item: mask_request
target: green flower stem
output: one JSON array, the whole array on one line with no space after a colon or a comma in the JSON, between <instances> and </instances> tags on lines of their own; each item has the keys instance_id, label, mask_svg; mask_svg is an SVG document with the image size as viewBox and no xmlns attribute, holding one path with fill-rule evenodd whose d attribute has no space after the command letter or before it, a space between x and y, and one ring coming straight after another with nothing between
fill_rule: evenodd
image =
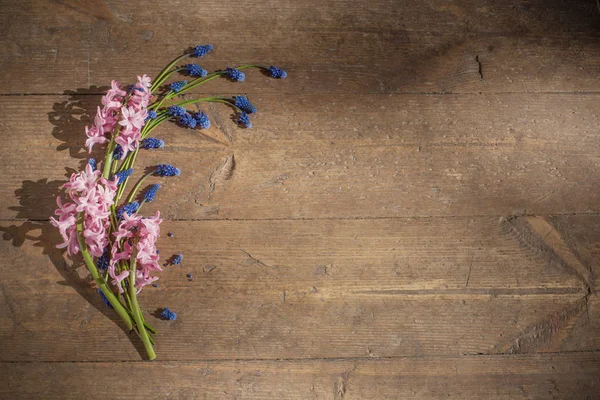
<instances>
[{"instance_id":1,"label":"green flower stem","mask_svg":"<svg viewBox=\"0 0 600 400\"><path fill-rule=\"evenodd\" d=\"M140 188L144 181L154 173L154 171L148 173L141 178L139 180L133 188L128 197L126 203L128 203L132 202L137 192ZM139 209L138 207L138 211L139 213Z\"/></svg>"},{"instance_id":2,"label":"green flower stem","mask_svg":"<svg viewBox=\"0 0 600 400\"><path fill-rule=\"evenodd\" d=\"M136 275L136 259L137 253L136 248L134 245L130 261L129 288L129 294L133 306L132 311L137 326L138 332L146 350L149 360L153 360L156 359L156 355L152 346L152 344L144 325L144 320L142 314L137 298L135 285Z\"/></svg>"},{"instance_id":3,"label":"green flower stem","mask_svg":"<svg viewBox=\"0 0 600 400\"><path fill-rule=\"evenodd\" d=\"M87 249L87 246L83 237L83 214L80 212L76 226L78 234L78 240L80 249L84 259L85 263L93 278L114 309L124 322L129 330L133 330L133 323L128 312L110 289L103 278L100 277L97 269Z\"/></svg>"},{"instance_id":4,"label":"green flower stem","mask_svg":"<svg viewBox=\"0 0 600 400\"><path fill-rule=\"evenodd\" d=\"M166 96L167 100L173 98L177 95L182 95L191 90L203 84L219 77L220 75L224 75L226 71L217 71L212 73L211 73L204 77L195 79L183 87L179 92L175 93L170 93Z\"/></svg>"},{"instance_id":5,"label":"green flower stem","mask_svg":"<svg viewBox=\"0 0 600 400\"><path fill-rule=\"evenodd\" d=\"M170 91L163 95L159 102L154 103L147 108L151 110L156 108L156 109L160 108L160 107L167 98L170 95L168 94L175 93L172 91Z\"/></svg>"},{"instance_id":6,"label":"green flower stem","mask_svg":"<svg viewBox=\"0 0 600 400\"><path fill-rule=\"evenodd\" d=\"M202 78L198 78L192 81L181 89L179 92L173 95L169 94L167 99L171 99L177 95L181 95L193 89L222 75L226 75L226 71L215 71ZM234 68L239 70L243 69L252 68L257 68L268 69L269 67L263 65L255 64L245 64L234 67Z\"/></svg>"},{"instance_id":7,"label":"green flower stem","mask_svg":"<svg viewBox=\"0 0 600 400\"><path fill-rule=\"evenodd\" d=\"M113 136L112 134L111 139L106 151L104 163L102 176L107 179L109 178L113 159L112 154L114 150L115 145L114 138L114 134Z\"/></svg>"},{"instance_id":8,"label":"green flower stem","mask_svg":"<svg viewBox=\"0 0 600 400\"><path fill-rule=\"evenodd\" d=\"M163 82L167 79L169 75L176 71L168 71L176 64L184 58L189 56L189 53L186 53L176 58L168 65L162 70L156 78L151 88L151 92Z\"/></svg>"},{"instance_id":9,"label":"green flower stem","mask_svg":"<svg viewBox=\"0 0 600 400\"><path fill-rule=\"evenodd\" d=\"M208 97L198 99L186 100L175 103L166 106L164 107L177 106L184 106L201 102L217 102L226 104L230 106L236 110L236 111L241 112L242 110L236 106L231 101L225 100L229 97L221 96L214 96Z\"/></svg>"}]
</instances>

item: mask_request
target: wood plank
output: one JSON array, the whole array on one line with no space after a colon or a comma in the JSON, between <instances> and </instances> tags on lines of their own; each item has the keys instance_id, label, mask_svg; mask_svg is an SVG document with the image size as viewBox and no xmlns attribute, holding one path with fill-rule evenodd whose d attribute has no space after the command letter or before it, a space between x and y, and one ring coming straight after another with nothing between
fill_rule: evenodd
<instances>
[{"instance_id":1,"label":"wood plank","mask_svg":"<svg viewBox=\"0 0 600 400\"><path fill-rule=\"evenodd\" d=\"M201 8L172 6L164 2L149 1L141 8L134 2L68 2L42 4L32 1L4 1L1 9L0 62L4 66L0 82L1 93L59 93L77 88L95 88L108 84L111 79L128 80L142 73L154 75L171 59L189 45L211 42L217 46L214 55L202 61L210 70L241 62L272 62L287 67L291 79L275 82L255 73L241 89L249 93L281 92L292 93L498 92L551 91L598 91L600 87L596 78L600 63L596 50L600 39L595 28L597 11L594 2L566 1L553 4L538 0L515 6L511 3L491 1L455 1L446 3L413 1L393 2L381 0L358 6L349 0L330 2L312 1L272 1L267 4L245 3L233 10L216 1L206 1ZM230 84L212 86L220 93L236 90ZM235 41L223 26L230 26L234 19L236 28ZM131 53L136 53L136 62L132 62ZM269 36L263 33L269 26Z\"/></svg>"},{"instance_id":2,"label":"wood plank","mask_svg":"<svg viewBox=\"0 0 600 400\"><path fill-rule=\"evenodd\" d=\"M516 356L479 356L436 358L404 358L385 360L369 360L219 361L130 363L22 363L0 364L3 378L0 384L0 396L15 399L43 398L48 399L90 399L110 397L143 399L149 398L206 399L328 399L345 400L375 398L379 400L392 399L466 399L592 399L596 397L600 380L600 356L596 351L581 353Z\"/></svg>"},{"instance_id":3,"label":"wood plank","mask_svg":"<svg viewBox=\"0 0 600 400\"><path fill-rule=\"evenodd\" d=\"M164 222L163 232L173 231L174 238L163 237L158 245L165 257L181 251L185 257L182 266L169 267L162 273L159 288L147 288L141 300L149 319L160 331L157 350L162 360L177 360L245 358L366 357L553 352L564 350L594 350L600 347L600 303L589 291L564 251L556 251L558 238L547 244L534 242L523 226L485 218L416 219L412 220L230 221ZM141 358L115 320L115 314L103 306L95 290L84 281L85 269L72 270L62 254L51 247L57 235L47 223L26 222L21 225L3 223L4 239L0 253L4 255L0 319L7 322L0 327L0 356L2 361L134 360ZM150 316L163 306L175 309L180 318L174 322L160 321ZM578 255L579 243L568 251ZM195 276L192 282L186 278L188 272Z\"/></svg>"},{"instance_id":4,"label":"wood plank","mask_svg":"<svg viewBox=\"0 0 600 400\"><path fill-rule=\"evenodd\" d=\"M164 151L146 152L140 157L138 166L171 162L183 168L180 178L164 180L165 188L155 204L170 219L360 218L487 215L596 213L600 202L598 149L600 120L596 112L598 95L505 94L501 95L391 95L363 95L341 100L339 96L299 95L261 95L252 99L260 108L253 130L240 130L230 122L230 111L222 107L206 107L214 126L206 132L184 130L171 124L161 127L157 135L168 142ZM98 100L92 96L36 96L0 99L4 145L0 150L0 167L5 172L0 187L0 198L7 207L0 210L0 218L47 219L53 212L58 188L72 170L78 168L85 158L83 129ZM235 157L231 179L212 185L210 178L229 157ZM29 109L30 118L24 120L18 110Z\"/></svg>"}]
</instances>

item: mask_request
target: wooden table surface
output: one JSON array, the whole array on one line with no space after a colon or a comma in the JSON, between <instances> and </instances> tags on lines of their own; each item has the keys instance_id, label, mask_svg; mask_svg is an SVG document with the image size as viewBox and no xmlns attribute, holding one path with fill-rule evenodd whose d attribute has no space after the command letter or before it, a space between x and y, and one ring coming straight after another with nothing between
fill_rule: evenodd
<instances>
[{"instance_id":1,"label":"wooden table surface","mask_svg":"<svg viewBox=\"0 0 600 400\"><path fill-rule=\"evenodd\" d=\"M0 4L0 163L2 174L0 181L0 398L11 399L159 398L164 399L600 399L600 300L597 295L600 248L600 13L596 1L404 0L281 0L232 2L8 0ZM246 62L269 62L288 70L288 79L274 80L252 70L244 83L212 82L201 93L246 94L259 109L251 131L235 127L229 110L216 105L205 108L214 125L204 133L167 126L158 135L167 142L163 150L143 153L139 165L170 162L183 168L180 178L165 180L158 200L146 210L160 209L165 219L159 244L162 254L184 253L183 265L169 267L162 273L159 287L145 289L140 300L147 317L159 331L156 362L145 362L139 340L128 336L112 311L105 308L79 259L72 260L54 246L60 237L49 222L61 184L87 161L84 129L112 78L127 83L143 72L153 75L187 47L207 42L216 48L201 64L211 70ZM163 306L178 312L177 321L163 321L153 316Z\"/></svg>"}]
</instances>

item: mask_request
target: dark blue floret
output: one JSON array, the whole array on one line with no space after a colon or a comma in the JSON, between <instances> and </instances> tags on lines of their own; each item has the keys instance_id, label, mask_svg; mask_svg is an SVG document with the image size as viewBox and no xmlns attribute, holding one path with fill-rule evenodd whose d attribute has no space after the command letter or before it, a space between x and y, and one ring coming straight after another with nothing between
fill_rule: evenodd
<instances>
[{"instance_id":1,"label":"dark blue floret","mask_svg":"<svg viewBox=\"0 0 600 400\"><path fill-rule=\"evenodd\" d=\"M161 316L163 319L170 320L176 320L177 316L177 314L176 313L171 311L167 308L164 308L162 312L161 311Z\"/></svg>"},{"instance_id":2,"label":"dark blue floret","mask_svg":"<svg viewBox=\"0 0 600 400\"><path fill-rule=\"evenodd\" d=\"M177 168L171 165L167 164L161 164L156 166L156 170L154 174L154 175L161 176L169 177L170 176L177 176L180 174L180 170Z\"/></svg>"},{"instance_id":3,"label":"dark blue floret","mask_svg":"<svg viewBox=\"0 0 600 400\"><path fill-rule=\"evenodd\" d=\"M283 70L282 70L276 66L270 66L268 70L270 74L271 77L279 79L282 79L287 77L287 72Z\"/></svg>"},{"instance_id":4,"label":"dark blue floret","mask_svg":"<svg viewBox=\"0 0 600 400\"><path fill-rule=\"evenodd\" d=\"M170 88L173 92L177 93L178 92L186 85L187 85L187 81L186 80L182 80L182 81L173 82L170 86Z\"/></svg>"},{"instance_id":5,"label":"dark blue floret","mask_svg":"<svg viewBox=\"0 0 600 400\"><path fill-rule=\"evenodd\" d=\"M237 124L244 126L246 128L251 128L252 126L252 124L248 115L246 112L241 112L238 116Z\"/></svg>"},{"instance_id":6,"label":"dark blue floret","mask_svg":"<svg viewBox=\"0 0 600 400\"><path fill-rule=\"evenodd\" d=\"M93 171L96 171L97 167L97 163L95 159L94 158L90 158L88 161L88 163L91 167Z\"/></svg>"},{"instance_id":7,"label":"dark blue floret","mask_svg":"<svg viewBox=\"0 0 600 400\"><path fill-rule=\"evenodd\" d=\"M195 119L188 113L187 113L180 117L179 122L182 126L191 128L195 128L197 123Z\"/></svg>"},{"instance_id":8,"label":"dark blue floret","mask_svg":"<svg viewBox=\"0 0 600 400\"><path fill-rule=\"evenodd\" d=\"M207 75L207 71L196 64L186 64L185 66L186 70L190 76L195 77L204 77Z\"/></svg>"},{"instance_id":9,"label":"dark blue floret","mask_svg":"<svg viewBox=\"0 0 600 400\"><path fill-rule=\"evenodd\" d=\"M123 150L121 146L122 145L117 145L114 150L113 153L113 159L115 160L119 160L122 158L123 154Z\"/></svg>"},{"instance_id":10,"label":"dark blue floret","mask_svg":"<svg viewBox=\"0 0 600 400\"><path fill-rule=\"evenodd\" d=\"M144 138L139 146L145 149L153 149L162 148L164 145L164 141L156 138Z\"/></svg>"},{"instance_id":11,"label":"dark blue floret","mask_svg":"<svg viewBox=\"0 0 600 400\"><path fill-rule=\"evenodd\" d=\"M195 47L190 55L190 56L199 58L209 53L213 49L213 45L212 44L209 44L205 45L200 45Z\"/></svg>"},{"instance_id":12,"label":"dark blue floret","mask_svg":"<svg viewBox=\"0 0 600 400\"><path fill-rule=\"evenodd\" d=\"M146 121L150 120L155 119L157 118L157 114L156 111L152 110L149 110L147 114Z\"/></svg>"},{"instance_id":13,"label":"dark blue floret","mask_svg":"<svg viewBox=\"0 0 600 400\"><path fill-rule=\"evenodd\" d=\"M204 112L200 111L198 112L193 114L193 118L194 118L196 122L198 127L201 129L208 129L211 125L210 121L208 117Z\"/></svg>"},{"instance_id":14,"label":"dark blue floret","mask_svg":"<svg viewBox=\"0 0 600 400\"><path fill-rule=\"evenodd\" d=\"M133 169L129 168L129 169L118 172L113 176L116 176L118 178L117 185L119 185L123 183L133 172Z\"/></svg>"},{"instance_id":15,"label":"dark blue floret","mask_svg":"<svg viewBox=\"0 0 600 400\"><path fill-rule=\"evenodd\" d=\"M239 70L232 68L226 68L225 72L228 77L234 81L244 81L245 79L245 74Z\"/></svg>"},{"instance_id":16,"label":"dark blue floret","mask_svg":"<svg viewBox=\"0 0 600 400\"><path fill-rule=\"evenodd\" d=\"M109 265L109 259L110 257L109 248L108 246L104 248L103 253L98 259L96 264L99 271L104 272L106 271Z\"/></svg>"},{"instance_id":17,"label":"dark blue floret","mask_svg":"<svg viewBox=\"0 0 600 400\"><path fill-rule=\"evenodd\" d=\"M118 219L122 219L122 218L125 212L126 214L130 216L137 211L139 207L139 203L135 201L129 203L122 207L118 210L117 211L116 215Z\"/></svg>"},{"instance_id":18,"label":"dark blue floret","mask_svg":"<svg viewBox=\"0 0 600 400\"><path fill-rule=\"evenodd\" d=\"M243 111L249 114L256 113L257 111L256 107L252 104L250 102L246 97L242 96L234 96L235 101L234 105Z\"/></svg>"},{"instance_id":19,"label":"dark blue floret","mask_svg":"<svg viewBox=\"0 0 600 400\"><path fill-rule=\"evenodd\" d=\"M160 184L152 184L147 190L144 196L144 201L149 203L153 201L155 196L157 192L160 187Z\"/></svg>"},{"instance_id":20,"label":"dark blue floret","mask_svg":"<svg viewBox=\"0 0 600 400\"><path fill-rule=\"evenodd\" d=\"M170 116L175 117L179 117L183 116L187 112L185 108L178 106L171 106L168 108L168 112Z\"/></svg>"},{"instance_id":21,"label":"dark blue floret","mask_svg":"<svg viewBox=\"0 0 600 400\"><path fill-rule=\"evenodd\" d=\"M183 257L183 255L182 254L178 254L174 256L173 256L171 264L173 265L177 265L181 264Z\"/></svg>"},{"instance_id":22,"label":"dark blue floret","mask_svg":"<svg viewBox=\"0 0 600 400\"><path fill-rule=\"evenodd\" d=\"M105 295L101 290L99 287L97 290L103 302L107 307L112 308L113 308L109 301Z\"/></svg>"}]
</instances>

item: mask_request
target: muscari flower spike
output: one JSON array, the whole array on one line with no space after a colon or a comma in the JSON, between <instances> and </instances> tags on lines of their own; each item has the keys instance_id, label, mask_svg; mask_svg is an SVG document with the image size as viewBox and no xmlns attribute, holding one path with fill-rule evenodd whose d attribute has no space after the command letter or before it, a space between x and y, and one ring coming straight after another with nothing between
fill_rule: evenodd
<instances>
[{"instance_id":1,"label":"muscari flower spike","mask_svg":"<svg viewBox=\"0 0 600 400\"><path fill-rule=\"evenodd\" d=\"M161 164L156 166L156 171L155 169L154 175L167 177L180 175L180 170L177 168L171 165L167 164Z\"/></svg>"},{"instance_id":2,"label":"muscari flower spike","mask_svg":"<svg viewBox=\"0 0 600 400\"><path fill-rule=\"evenodd\" d=\"M190 55L192 57L200 58L201 57L209 53L213 49L213 45L212 44L208 44L206 45L200 45L195 47Z\"/></svg>"},{"instance_id":3,"label":"muscari flower spike","mask_svg":"<svg viewBox=\"0 0 600 400\"><path fill-rule=\"evenodd\" d=\"M230 68L226 68L225 73L227 77L228 77L234 81L240 82L245 80L245 74L239 70L238 69Z\"/></svg>"},{"instance_id":4,"label":"muscari flower spike","mask_svg":"<svg viewBox=\"0 0 600 400\"><path fill-rule=\"evenodd\" d=\"M129 169L118 172L113 176L116 176L118 178L117 185L121 185L133 172L133 169L129 168Z\"/></svg>"},{"instance_id":5,"label":"muscari flower spike","mask_svg":"<svg viewBox=\"0 0 600 400\"><path fill-rule=\"evenodd\" d=\"M200 111L192 115L195 120L196 120L197 126L201 129L208 129L211 125L210 121L208 117L204 112Z\"/></svg>"},{"instance_id":6,"label":"muscari flower spike","mask_svg":"<svg viewBox=\"0 0 600 400\"><path fill-rule=\"evenodd\" d=\"M281 79L283 79L287 77L287 72L283 70L276 66L270 66L268 69L269 73L272 78Z\"/></svg>"},{"instance_id":7,"label":"muscari flower spike","mask_svg":"<svg viewBox=\"0 0 600 400\"><path fill-rule=\"evenodd\" d=\"M96 264L99 271L104 272L106 271L109 265L110 251L109 246L105 247L103 253L98 259Z\"/></svg>"},{"instance_id":8,"label":"muscari flower spike","mask_svg":"<svg viewBox=\"0 0 600 400\"><path fill-rule=\"evenodd\" d=\"M119 160L122 158L123 154L123 150L121 146L122 145L117 145L114 150L113 153L113 159L115 160Z\"/></svg>"},{"instance_id":9,"label":"muscari flower spike","mask_svg":"<svg viewBox=\"0 0 600 400\"><path fill-rule=\"evenodd\" d=\"M249 117L247 113L242 111L243 112L239 113L238 119L237 122L238 124L243 126L246 128L251 128L252 126L252 124Z\"/></svg>"},{"instance_id":10,"label":"muscari flower spike","mask_svg":"<svg viewBox=\"0 0 600 400\"><path fill-rule=\"evenodd\" d=\"M131 215L137 211L139 207L139 203L135 201L132 202L127 204L119 209L116 213L116 215L118 219L122 219L123 215L126 213L131 216Z\"/></svg>"},{"instance_id":11,"label":"muscari flower spike","mask_svg":"<svg viewBox=\"0 0 600 400\"><path fill-rule=\"evenodd\" d=\"M105 295L101 290L99 287L97 290L102 300L106 307L113 308L109 301Z\"/></svg>"},{"instance_id":12,"label":"muscari flower spike","mask_svg":"<svg viewBox=\"0 0 600 400\"><path fill-rule=\"evenodd\" d=\"M186 112L187 113L180 117L178 122L183 126L186 127L192 128L192 129L196 127L197 121L190 114Z\"/></svg>"},{"instance_id":13,"label":"muscari flower spike","mask_svg":"<svg viewBox=\"0 0 600 400\"><path fill-rule=\"evenodd\" d=\"M243 111L249 114L256 113L257 111L256 107L252 104L250 102L246 97L242 96L234 96L235 101L234 105Z\"/></svg>"},{"instance_id":14,"label":"muscari flower spike","mask_svg":"<svg viewBox=\"0 0 600 400\"><path fill-rule=\"evenodd\" d=\"M168 114L173 117L180 117L187 113L186 109L180 106L170 106L168 109Z\"/></svg>"},{"instance_id":15,"label":"muscari flower spike","mask_svg":"<svg viewBox=\"0 0 600 400\"><path fill-rule=\"evenodd\" d=\"M140 147L146 149L155 149L164 147L164 141L156 138L144 138L140 144Z\"/></svg>"},{"instance_id":16,"label":"muscari flower spike","mask_svg":"<svg viewBox=\"0 0 600 400\"><path fill-rule=\"evenodd\" d=\"M186 84L187 86L187 82L186 80L182 80L182 81L173 82L170 86L171 91L178 93Z\"/></svg>"},{"instance_id":17,"label":"muscari flower spike","mask_svg":"<svg viewBox=\"0 0 600 400\"><path fill-rule=\"evenodd\" d=\"M188 74L193 77L204 77L207 75L207 71L196 64L187 64L186 63L185 68Z\"/></svg>"},{"instance_id":18,"label":"muscari flower spike","mask_svg":"<svg viewBox=\"0 0 600 400\"><path fill-rule=\"evenodd\" d=\"M178 254L174 256L173 255L172 264L175 265L180 265L183 259L183 255L182 254Z\"/></svg>"},{"instance_id":19,"label":"muscari flower spike","mask_svg":"<svg viewBox=\"0 0 600 400\"><path fill-rule=\"evenodd\" d=\"M88 163L92 168L93 171L96 171L97 167L97 163L95 159L94 158L90 158L88 161Z\"/></svg>"},{"instance_id":20,"label":"muscari flower spike","mask_svg":"<svg viewBox=\"0 0 600 400\"><path fill-rule=\"evenodd\" d=\"M144 202L148 203L153 201L156 194L158 190L161 186L160 184L152 184L147 190L144 196Z\"/></svg>"},{"instance_id":21,"label":"muscari flower spike","mask_svg":"<svg viewBox=\"0 0 600 400\"><path fill-rule=\"evenodd\" d=\"M161 317L164 319L169 320L176 320L177 316L177 314L165 307L161 313Z\"/></svg>"},{"instance_id":22,"label":"muscari flower spike","mask_svg":"<svg viewBox=\"0 0 600 400\"><path fill-rule=\"evenodd\" d=\"M154 119L158 118L157 117L157 112L153 110L151 110L147 112L147 116L145 120L146 121Z\"/></svg>"}]
</instances>

